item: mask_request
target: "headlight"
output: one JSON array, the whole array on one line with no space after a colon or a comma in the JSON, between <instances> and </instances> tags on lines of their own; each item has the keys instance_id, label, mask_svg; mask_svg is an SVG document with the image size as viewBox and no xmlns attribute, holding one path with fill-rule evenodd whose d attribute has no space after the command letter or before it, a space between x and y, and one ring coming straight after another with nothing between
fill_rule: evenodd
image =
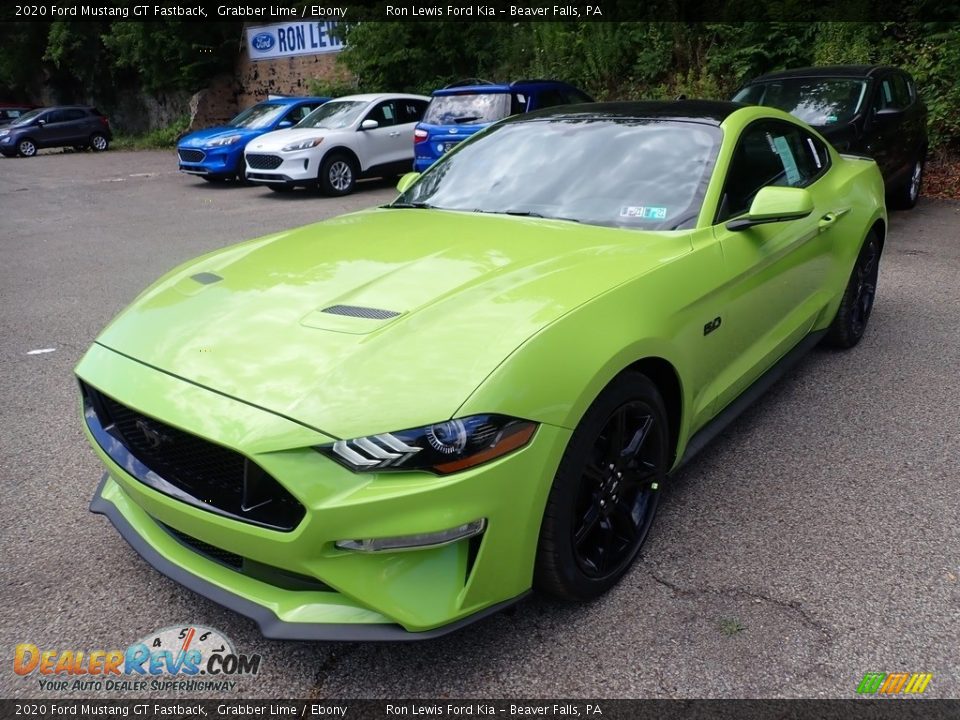
<instances>
[{"instance_id":1,"label":"headlight","mask_svg":"<svg viewBox=\"0 0 960 720\"><path fill-rule=\"evenodd\" d=\"M283 151L292 151L308 149L317 146L322 143L323 139L321 136L317 138L312 138L295 142L287 145L282 148Z\"/></svg>"},{"instance_id":2,"label":"headlight","mask_svg":"<svg viewBox=\"0 0 960 720\"><path fill-rule=\"evenodd\" d=\"M502 415L476 415L438 423L423 427L341 441L314 448L319 452L355 472L376 472L422 470L442 474L457 472L495 459L522 447L528 443L538 427L537 423Z\"/></svg>"},{"instance_id":3,"label":"headlight","mask_svg":"<svg viewBox=\"0 0 960 720\"><path fill-rule=\"evenodd\" d=\"M9 135L10 131L11 130L0 130L0 137L1 137Z\"/></svg>"},{"instance_id":4,"label":"headlight","mask_svg":"<svg viewBox=\"0 0 960 720\"><path fill-rule=\"evenodd\" d=\"M209 144L210 147L217 147L230 145L240 140L242 135L232 135L212 140Z\"/></svg>"}]
</instances>

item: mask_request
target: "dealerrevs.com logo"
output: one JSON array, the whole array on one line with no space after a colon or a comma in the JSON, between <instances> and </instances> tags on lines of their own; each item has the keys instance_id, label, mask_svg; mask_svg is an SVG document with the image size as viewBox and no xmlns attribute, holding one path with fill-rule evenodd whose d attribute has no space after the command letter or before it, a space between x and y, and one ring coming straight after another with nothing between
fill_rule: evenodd
<instances>
[{"instance_id":1,"label":"dealerrevs.com logo","mask_svg":"<svg viewBox=\"0 0 960 720\"><path fill-rule=\"evenodd\" d=\"M933 678L932 673L908 673L904 672L896 673L868 672L864 676L857 688L856 692L860 694L873 695L918 695L923 693Z\"/></svg>"},{"instance_id":2,"label":"dealerrevs.com logo","mask_svg":"<svg viewBox=\"0 0 960 720\"><path fill-rule=\"evenodd\" d=\"M102 691L116 692L209 691L232 691L237 687L238 678L258 675L262 659L260 654L237 654L231 641L217 630L195 626L167 627L149 635L123 649L43 649L32 643L19 643L14 650L13 670L19 676L36 678L41 690L48 692Z\"/></svg>"}]
</instances>

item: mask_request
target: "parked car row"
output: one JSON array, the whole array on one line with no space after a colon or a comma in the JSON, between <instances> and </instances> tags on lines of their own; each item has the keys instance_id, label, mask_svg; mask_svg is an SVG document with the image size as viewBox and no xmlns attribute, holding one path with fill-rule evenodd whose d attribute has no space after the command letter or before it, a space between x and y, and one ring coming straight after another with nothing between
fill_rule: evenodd
<instances>
[{"instance_id":1,"label":"parked car row","mask_svg":"<svg viewBox=\"0 0 960 720\"><path fill-rule=\"evenodd\" d=\"M178 145L179 170L215 183L232 178L264 185L276 192L287 192L296 187L318 187L324 194L336 196L352 192L358 179L399 176L413 168L424 170L453 147L494 122L511 115L563 104L591 102L592 98L566 83L550 80L523 80L508 84L496 84L480 80L469 80L435 91L431 96L389 93L361 94L337 98L271 98L244 111L226 125L195 132L182 139Z\"/></svg>"},{"instance_id":2,"label":"parked car row","mask_svg":"<svg viewBox=\"0 0 960 720\"><path fill-rule=\"evenodd\" d=\"M467 139L505 117L555 106L593 102L589 95L566 83L554 80L521 80L504 85L472 78L434 91L431 96L389 93L361 94L344 97L272 97L245 110L225 125L193 132L180 140L177 150L180 170L215 183L231 179L263 185L279 193L298 187L316 187L328 195L348 195L361 178L398 176L412 169L420 173ZM872 65L847 65L789 70L767 74L747 82L732 98L736 102L774 107L786 111L813 127L842 153L874 157L882 173L890 205L904 209L913 207L919 197L928 145L926 126L927 112L911 75L897 68ZM93 106L65 106L31 109L25 106L1 105L0 110L0 154L29 157L50 146L106 151L112 138L109 120Z\"/></svg>"}]
</instances>

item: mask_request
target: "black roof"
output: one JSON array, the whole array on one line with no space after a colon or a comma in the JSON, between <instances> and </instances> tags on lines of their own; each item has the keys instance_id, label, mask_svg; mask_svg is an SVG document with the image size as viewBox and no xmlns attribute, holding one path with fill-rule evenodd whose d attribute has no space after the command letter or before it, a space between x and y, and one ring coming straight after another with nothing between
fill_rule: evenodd
<instances>
[{"instance_id":1,"label":"black roof","mask_svg":"<svg viewBox=\"0 0 960 720\"><path fill-rule=\"evenodd\" d=\"M606 102L557 106L514 117L515 121L551 117L584 117L618 119L650 119L694 121L715 125L721 124L730 114L746 106L741 103L722 101L694 100L675 100L671 101Z\"/></svg>"},{"instance_id":2,"label":"black roof","mask_svg":"<svg viewBox=\"0 0 960 720\"><path fill-rule=\"evenodd\" d=\"M831 78L869 78L881 70L890 70L895 68L882 65L836 65L834 66L812 67L797 68L769 73L750 80L747 84L789 78L814 78L818 77Z\"/></svg>"}]
</instances>

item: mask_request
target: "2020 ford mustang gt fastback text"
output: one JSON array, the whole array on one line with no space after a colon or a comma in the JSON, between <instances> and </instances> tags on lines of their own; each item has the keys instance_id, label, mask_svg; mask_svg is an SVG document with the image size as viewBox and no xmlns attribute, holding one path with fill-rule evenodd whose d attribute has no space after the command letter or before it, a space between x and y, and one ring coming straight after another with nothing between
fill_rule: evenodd
<instances>
[{"instance_id":1,"label":"2020 ford mustang gt fastback text","mask_svg":"<svg viewBox=\"0 0 960 720\"><path fill-rule=\"evenodd\" d=\"M680 102L567 106L506 119L463 143L419 177L404 176L395 202L223 249L176 268L146 291L106 328L77 366L85 431L107 470L92 503L154 567L196 591L257 620L268 637L311 639L431 638L493 611L535 589L564 598L587 599L606 591L628 570L648 534L665 480L801 352L821 339L848 348L861 338L872 306L886 227L883 181L872 159L840 155L812 129L778 110L727 103Z\"/></svg>"}]
</instances>

